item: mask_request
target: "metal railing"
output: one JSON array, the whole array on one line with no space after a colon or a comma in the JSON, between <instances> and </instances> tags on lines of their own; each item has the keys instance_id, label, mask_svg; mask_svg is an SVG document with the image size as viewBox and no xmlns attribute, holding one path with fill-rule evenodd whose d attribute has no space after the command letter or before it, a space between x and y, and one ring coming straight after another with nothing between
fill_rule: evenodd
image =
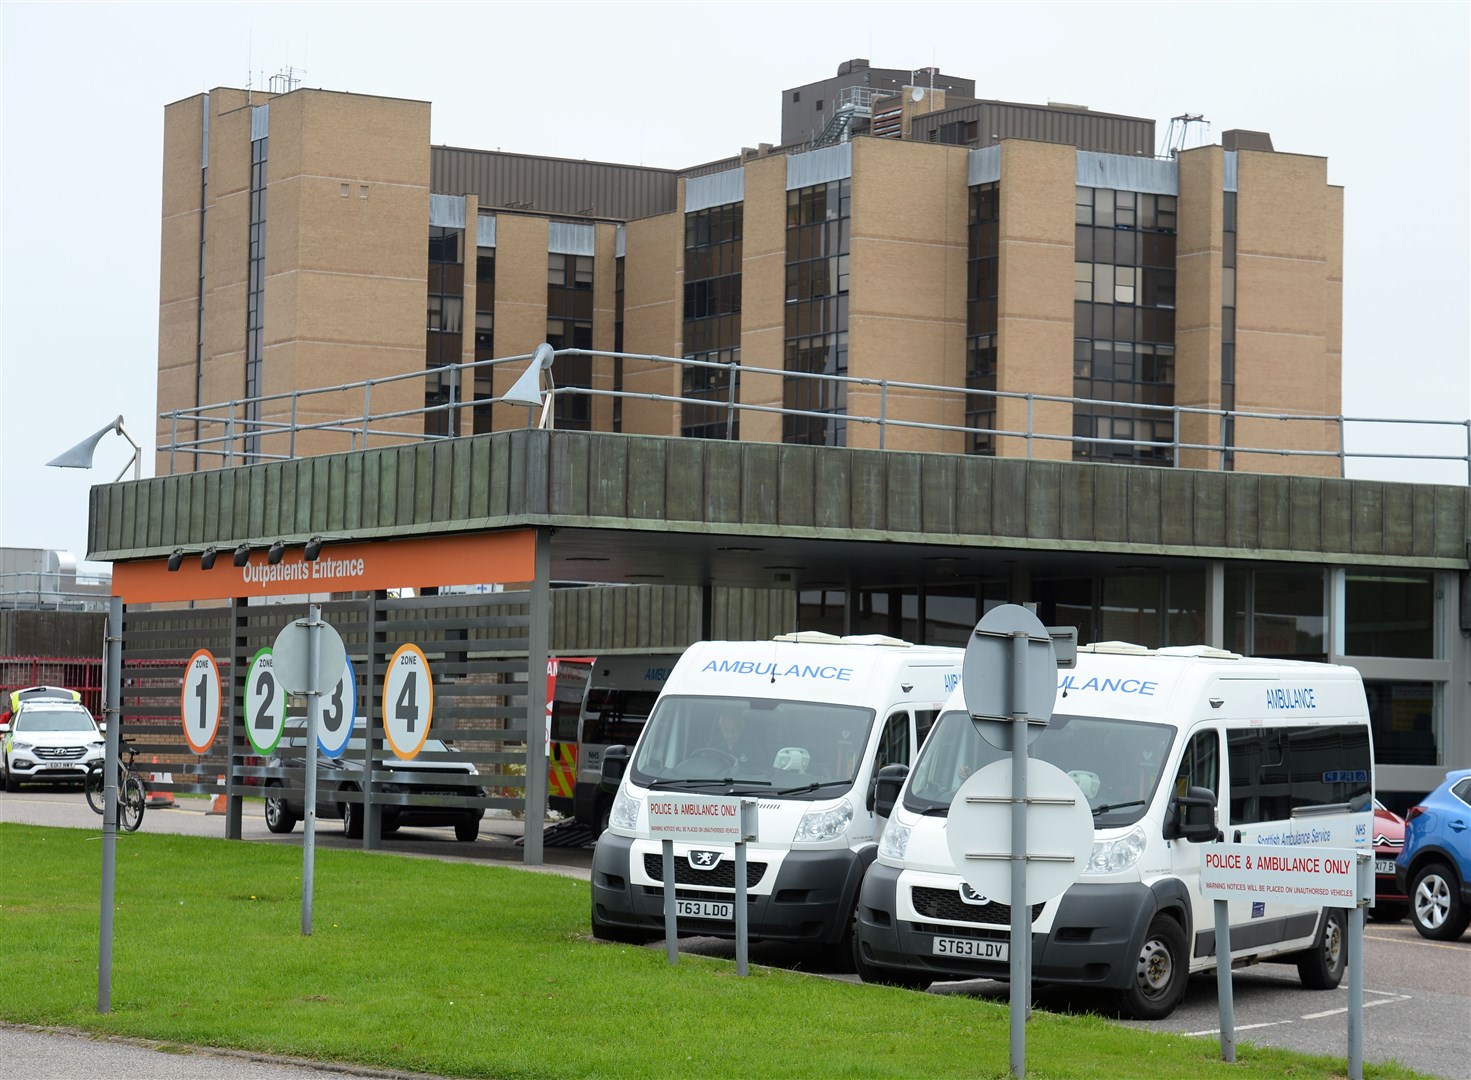
<instances>
[{"instance_id":1,"label":"metal railing","mask_svg":"<svg viewBox=\"0 0 1471 1080\"><path fill-rule=\"evenodd\" d=\"M20 571L0 575L0 608L34 610L107 611L111 594L110 578L101 577L90 579L72 574L37 571Z\"/></svg>"},{"instance_id":2,"label":"metal railing","mask_svg":"<svg viewBox=\"0 0 1471 1080\"><path fill-rule=\"evenodd\" d=\"M1179 466L1186 451L1220 455L1214 467L1227 471L1239 456L1337 458L1341 477L1351 459L1458 463L1471 484L1471 421L1227 410L1019 392L983 390L906 381L803 372L657 355L569 349L554 354L726 372L724 399L563 384L546 391L553 396L585 395L725 412L729 421L745 415L770 415L877 428L877 448L884 449L895 431L936 432L1023 442L1026 458L1036 457L1038 444L1062 442L1078 448L1130 448L1131 455L1083 456L1081 460ZM511 363L518 375L533 357L524 355L461 364L430 367L407 373L163 412L170 438L159 450L168 454L168 474L200 467L231 466L297 458L300 439L308 433L342 437L343 446L324 448L320 438L314 442L312 453L351 451L381 445L458 437L465 409L504 403L502 397L463 398L460 388L474 385L476 372ZM1039 425L1037 414L1042 405L1060 405L1101 417L1168 421L1173 436L1167 440L1107 437L1062 433ZM842 390L843 411L803 409L738 399L739 380L762 378L830 384ZM1267 422L1285 432L1312 425L1311 442L1336 446L1331 449L1293 449L1290 438L1253 445L1235 441L1202 441L1182 435L1183 423L1197 417L1207 431L1240 433L1240 421ZM894 416L891 398L934 397L924 410L930 416L957 404L961 415L998 414L1003 403L1015 402L1025 410L1021 427L984 427ZM406 381L424 384L423 401L431 390L444 400L420 406L373 411L374 392ZM360 412L307 422L299 418L304 411L326 411L317 402L332 395L349 395L361 401ZM1433 449L1377 448L1370 433L1383 430L1399 437L1429 433L1440 444ZM647 378L648 372L624 373L624 386ZM271 438L277 449L245 451ZM283 419L246 419L253 416L283 415Z\"/></svg>"}]
</instances>

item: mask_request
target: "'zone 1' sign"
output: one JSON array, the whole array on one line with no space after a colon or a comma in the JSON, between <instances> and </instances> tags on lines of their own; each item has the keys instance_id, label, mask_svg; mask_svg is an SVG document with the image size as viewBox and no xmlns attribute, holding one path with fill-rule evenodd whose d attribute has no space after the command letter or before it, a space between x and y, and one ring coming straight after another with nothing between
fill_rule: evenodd
<instances>
[{"instance_id":1,"label":"'zone 1' sign","mask_svg":"<svg viewBox=\"0 0 1471 1080\"><path fill-rule=\"evenodd\" d=\"M221 683L217 664L210 650L200 649L191 656L186 668L181 695L181 716L185 738L192 751L198 755L203 755L208 751L218 731L222 700Z\"/></svg>"}]
</instances>

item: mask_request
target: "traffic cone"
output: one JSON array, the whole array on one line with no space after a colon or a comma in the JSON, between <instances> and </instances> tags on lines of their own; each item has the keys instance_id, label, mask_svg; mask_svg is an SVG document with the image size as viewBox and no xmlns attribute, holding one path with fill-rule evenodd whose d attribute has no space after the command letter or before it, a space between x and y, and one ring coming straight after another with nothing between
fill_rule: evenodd
<instances>
[{"instance_id":1,"label":"traffic cone","mask_svg":"<svg viewBox=\"0 0 1471 1080\"><path fill-rule=\"evenodd\" d=\"M167 772L161 774L155 768L149 775L147 806L151 808L164 807L171 807L175 805L175 800L171 791L158 790L156 785L173 783L171 773ZM154 766L159 763L156 755L151 759Z\"/></svg>"},{"instance_id":2,"label":"traffic cone","mask_svg":"<svg viewBox=\"0 0 1471 1080\"><path fill-rule=\"evenodd\" d=\"M209 815L222 815L226 813L227 798L224 791L225 785L225 777L222 773L218 778L218 784L221 791L213 797L211 806L206 813Z\"/></svg>"}]
</instances>

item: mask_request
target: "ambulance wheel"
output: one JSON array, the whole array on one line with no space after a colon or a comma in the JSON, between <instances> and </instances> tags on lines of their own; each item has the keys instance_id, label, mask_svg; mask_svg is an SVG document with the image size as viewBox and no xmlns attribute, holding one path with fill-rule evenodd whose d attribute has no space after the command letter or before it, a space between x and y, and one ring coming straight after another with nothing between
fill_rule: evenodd
<instances>
[{"instance_id":1,"label":"ambulance wheel","mask_svg":"<svg viewBox=\"0 0 1471 1080\"><path fill-rule=\"evenodd\" d=\"M1185 993L1189 972L1186 935L1179 923L1167 915L1156 915L1150 924L1140 948L1134 979L1130 988L1119 993L1117 1001L1122 1012L1130 1018L1138 1020L1154 1020L1163 1018L1172 1013Z\"/></svg>"},{"instance_id":2,"label":"ambulance wheel","mask_svg":"<svg viewBox=\"0 0 1471 1080\"><path fill-rule=\"evenodd\" d=\"M856 920L857 913L855 908L854 926L849 938L851 966L862 982L866 983L918 990L926 990L932 982L930 977L905 970L878 966L871 963L865 958L862 943L857 933Z\"/></svg>"},{"instance_id":3,"label":"ambulance wheel","mask_svg":"<svg viewBox=\"0 0 1471 1080\"><path fill-rule=\"evenodd\" d=\"M599 836L608 829L610 823L611 803L606 801L599 803L596 814L596 835Z\"/></svg>"},{"instance_id":4,"label":"ambulance wheel","mask_svg":"<svg viewBox=\"0 0 1471 1080\"><path fill-rule=\"evenodd\" d=\"M473 818L457 822L454 827L456 839L461 842L472 842L478 837L479 829L479 819Z\"/></svg>"},{"instance_id":5,"label":"ambulance wheel","mask_svg":"<svg viewBox=\"0 0 1471 1080\"><path fill-rule=\"evenodd\" d=\"M1341 981L1347 962L1347 938L1345 928L1345 914L1342 909L1330 908L1326 913L1312 947L1298 956L1297 965L1300 980L1306 988L1323 990L1336 988Z\"/></svg>"}]
</instances>

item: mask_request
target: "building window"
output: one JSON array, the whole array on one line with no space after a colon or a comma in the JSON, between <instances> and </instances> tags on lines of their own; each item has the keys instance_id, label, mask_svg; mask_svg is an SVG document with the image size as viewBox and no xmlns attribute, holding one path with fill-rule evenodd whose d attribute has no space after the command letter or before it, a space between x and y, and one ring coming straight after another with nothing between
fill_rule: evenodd
<instances>
[{"instance_id":1,"label":"building window","mask_svg":"<svg viewBox=\"0 0 1471 1080\"><path fill-rule=\"evenodd\" d=\"M684 289L683 300L683 357L727 367L686 367L682 377L682 397L712 401L712 405L684 404L681 411L681 434L690 438L739 439L739 416L729 405L739 397L739 375L741 319L743 204L733 203L688 213L685 217Z\"/></svg>"},{"instance_id":2,"label":"building window","mask_svg":"<svg viewBox=\"0 0 1471 1080\"><path fill-rule=\"evenodd\" d=\"M1350 570L1345 577L1345 655L1435 659L1435 613L1437 608L1433 574L1393 570L1363 572Z\"/></svg>"},{"instance_id":3,"label":"building window","mask_svg":"<svg viewBox=\"0 0 1471 1080\"><path fill-rule=\"evenodd\" d=\"M1236 269L1236 236L1237 192L1223 192L1223 239L1221 365L1220 388L1221 408L1226 414L1221 421L1222 468L1226 471L1234 471L1234 417L1229 415L1235 408L1235 375Z\"/></svg>"},{"instance_id":4,"label":"building window","mask_svg":"<svg viewBox=\"0 0 1471 1080\"><path fill-rule=\"evenodd\" d=\"M1085 400L1074 407L1074 460L1167 464L1173 463L1174 421L1167 407L1174 405L1174 345L1176 196L1079 187L1075 201L1074 350L1074 396Z\"/></svg>"},{"instance_id":5,"label":"building window","mask_svg":"<svg viewBox=\"0 0 1471 1080\"><path fill-rule=\"evenodd\" d=\"M1403 765L1440 765L1439 737L1433 720L1435 687L1428 682L1374 680L1365 682L1365 694L1372 728L1376 763Z\"/></svg>"},{"instance_id":6,"label":"building window","mask_svg":"<svg viewBox=\"0 0 1471 1080\"><path fill-rule=\"evenodd\" d=\"M821 376L847 376L848 368L849 237L851 213L851 180L844 179L788 192L787 228L785 345L783 403L789 414L783 417L783 439L788 443L846 446L846 385Z\"/></svg>"},{"instance_id":7,"label":"building window","mask_svg":"<svg viewBox=\"0 0 1471 1080\"><path fill-rule=\"evenodd\" d=\"M547 341L555 349L592 349L593 321L593 283L594 261L592 256L550 253L548 257L547 290ZM555 371L556 385L561 388L555 396L554 426L563 430L592 430L592 395L562 392L566 388L592 388L592 358L587 356L558 357Z\"/></svg>"},{"instance_id":8,"label":"building window","mask_svg":"<svg viewBox=\"0 0 1471 1080\"><path fill-rule=\"evenodd\" d=\"M1226 576L1226 648L1244 655L1326 661L1325 578L1322 570L1282 571L1228 569Z\"/></svg>"},{"instance_id":9,"label":"building window","mask_svg":"<svg viewBox=\"0 0 1471 1080\"><path fill-rule=\"evenodd\" d=\"M966 427L970 430L967 453L995 456L996 438L992 432L996 425L997 353L999 275L999 184L989 183L972 187L969 194L967 282L967 306Z\"/></svg>"},{"instance_id":10,"label":"building window","mask_svg":"<svg viewBox=\"0 0 1471 1080\"><path fill-rule=\"evenodd\" d=\"M465 396L457 384L458 370L442 370L462 363L464 311L464 268L460 258L463 247L463 230L430 225L427 252L428 294L427 298L425 407L431 411L425 413L425 433L432 435L459 435L460 431L458 409L453 406Z\"/></svg>"},{"instance_id":11,"label":"building window","mask_svg":"<svg viewBox=\"0 0 1471 1080\"><path fill-rule=\"evenodd\" d=\"M245 383L244 387L246 431L244 450L246 462L253 460L260 452L261 397L263 390L264 281L264 256L267 191L268 136L251 141L247 309L247 320L245 350Z\"/></svg>"},{"instance_id":12,"label":"building window","mask_svg":"<svg viewBox=\"0 0 1471 1080\"><path fill-rule=\"evenodd\" d=\"M476 362L494 360L495 248L478 248L476 260L475 319L474 328L474 358ZM493 431L492 408L489 401L494 397L493 368L488 366L475 369L473 423L475 434Z\"/></svg>"}]
</instances>

